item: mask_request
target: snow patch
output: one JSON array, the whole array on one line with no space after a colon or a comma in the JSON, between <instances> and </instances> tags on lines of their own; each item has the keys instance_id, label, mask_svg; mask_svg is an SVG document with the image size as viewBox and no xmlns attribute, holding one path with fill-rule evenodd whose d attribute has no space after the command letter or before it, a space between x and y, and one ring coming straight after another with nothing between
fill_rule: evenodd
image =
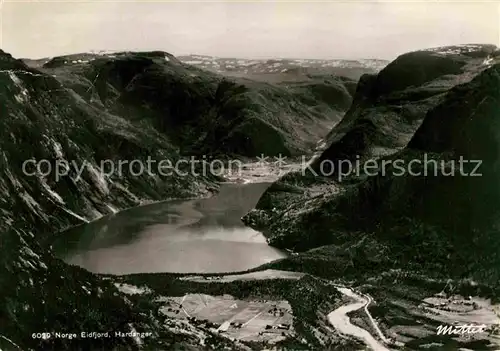
<instances>
[{"instance_id":1,"label":"snow patch","mask_svg":"<svg viewBox=\"0 0 500 351\"><path fill-rule=\"evenodd\" d=\"M205 56L197 55L191 55L191 59L192 58L196 60L210 60L211 58Z\"/></svg>"},{"instance_id":2,"label":"snow patch","mask_svg":"<svg viewBox=\"0 0 500 351\"><path fill-rule=\"evenodd\" d=\"M16 85L16 86L21 87L22 85L22 83L20 79L16 76L14 72L10 71L9 70L8 74L11 79Z\"/></svg>"},{"instance_id":3,"label":"snow patch","mask_svg":"<svg viewBox=\"0 0 500 351\"><path fill-rule=\"evenodd\" d=\"M184 61L184 63L192 65L202 64L204 62L200 60L190 60L188 61Z\"/></svg>"},{"instance_id":4,"label":"snow patch","mask_svg":"<svg viewBox=\"0 0 500 351\"><path fill-rule=\"evenodd\" d=\"M107 204L106 203L107 208L114 214L118 213L119 211L119 210L112 206L113 205Z\"/></svg>"},{"instance_id":5,"label":"snow patch","mask_svg":"<svg viewBox=\"0 0 500 351\"><path fill-rule=\"evenodd\" d=\"M442 55L450 55L455 54L455 55L463 53L467 53L475 51L480 51L483 47L480 45L466 44L462 44L460 45L448 46L432 48L427 50L430 51L435 52Z\"/></svg>"},{"instance_id":6,"label":"snow patch","mask_svg":"<svg viewBox=\"0 0 500 351\"><path fill-rule=\"evenodd\" d=\"M17 77L15 73L9 70L8 74L11 79L20 91L19 93L14 95L14 97L18 103L24 103L27 101L28 97L28 91L24 86L21 80Z\"/></svg>"},{"instance_id":7,"label":"snow patch","mask_svg":"<svg viewBox=\"0 0 500 351\"><path fill-rule=\"evenodd\" d=\"M19 257L19 259L22 265L27 268L36 269L34 265L29 261L24 259L21 257Z\"/></svg>"},{"instance_id":8,"label":"snow patch","mask_svg":"<svg viewBox=\"0 0 500 351\"><path fill-rule=\"evenodd\" d=\"M25 191L23 193L19 194L19 196L32 212L36 214L44 220L47 221L47 217L43 212L41 209L40 205Z\"/></svg>"},{"instance_id":9,"label":"snow patch","mask_svg":"<svg viewBox=\"0 0 500 351\"><path fill-rule=\"evenodd\" d=\"M55 154L57 158L63 158L62 145L60 143L53 139L51 139L52 145L54 149Z\"/></svg>"},{"instance_id":10,"label":"snow patch","mask_svg":"<svg viewBox=\"0 0 500 351\"><path fill-rule=\"evenodd\" d=\"M78 215L72 211L66 208L63 208L64 211L74 217L86 223L89 223L90 221L83 217Z\"/></svg>"},{"instance_id":11,"label":"snow patch","mask_svg":"<svg viewBox=\"0 0 500 351\"><path fill-rule=\"evenodd\" d=\"M489 66L491 66L493 62L493 58L488 56L483 62L482 65Z\"/></svg>"},{"instance_id":12,"label":"snow patch","mask_svg":"<svg viewBox=\"0 0 500 351\"><path fill-rule=\"evenodd\" d=\"M132 323L129 323L129 326L131 329L133 337L134 340L137 345L138 346L142 346L143 343L141 339L138 335L137 331L134 327Z\"/></svg>"},{"instance_id":13,"label":"snow patch","mask_svg":"<svg viewBox=\"0 0 500 351\"><path fill-rule=\"evenodd\" d=\"M122 283L123 284L118 283L114 283L115 287L121 292L128 295L142 294L151 292L149 289L145 288L141 288L133 285Z\"/></svg>"},{"instance_id":14,"label":"snow patch","mask_svg":"<svg viewBox=\"0 0 500 351\"><path fill-rule=\"evenodd\" d=\"M22 254L30 257L36 259L40 259L40 256L32 251L30 248L25 246L20 250Z\"/></svg>"},{"instance_id":15,"label":"snow patch","mask_svg":"<svg viewBox=\"0 0 500 351\"><path fill-rule=\"evenodd\" d=\"M91 163L87 163L87 169L90 176L94 182L95 185L98 189L103 195L108 195L110 191L106 180L101 172L95 169L93 165Z\"/></svg>"},{"instance_id":16,"label":"snow patch","mask_svg":"<svg viewBox=\"0 0 500 351\"><path fill-rule=\"evenodd\" d=\"M50 197L58 203L62 205L66 204L65 203L61 196L58 193L51 189L44 178L40 177L39 180L40 183L49 196Z\"/></svg>"}]
</instances>

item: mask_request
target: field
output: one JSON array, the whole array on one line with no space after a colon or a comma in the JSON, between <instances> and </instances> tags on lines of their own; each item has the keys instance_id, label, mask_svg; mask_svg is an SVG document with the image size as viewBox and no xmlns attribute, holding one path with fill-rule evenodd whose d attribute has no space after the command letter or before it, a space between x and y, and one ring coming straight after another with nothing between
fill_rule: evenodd
<instances>
[{"instance_id":1,"label":"field","mask_svg":"<svg viewBox=\"0 0 500 351\"><path fill-rule=\"evenodd\" d=\"M441 349L499 350L500 336L498 332L499 322L498 305L493 304L489 298L474 296L464 296L456 294L440 292L433 295L422 291L418 299L414 298L417 291L413 288L411 298L403 292L403 288L397 288L372 291L371 292L378 304L369 309L381 323L387 336L397 341L405 344L408 349L440 345ZM458 326L460 325L483 325L487 327L483 332L456 334L437 334L438 326Z\"/></svg>"},{"instance_id":2,"label":"field","mask_svg":"<svg viewBox=\"0 0 500 351\"><path fill-rule=\"evenodd\" d=\"M244 341L261 341L276 342L293 333L293 318L290 305L285 301L247 300L238 300L229 295L219 296L213 296L202 294L188 294L182 297L173 297L163 298L165 305L161 311L169 317L188 319L201 323L205 323L220 333L232 338Z\"/></svg>"}]
</instances>

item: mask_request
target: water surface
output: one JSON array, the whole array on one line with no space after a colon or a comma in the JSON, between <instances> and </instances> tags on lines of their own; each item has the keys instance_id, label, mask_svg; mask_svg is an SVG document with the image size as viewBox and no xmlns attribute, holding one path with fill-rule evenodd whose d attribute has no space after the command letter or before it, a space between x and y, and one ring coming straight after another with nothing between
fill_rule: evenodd
<instances>
[{"instance_id":1,"label":"water surface","mask_svg":"<svg viewBox=\"0 0 500 351\"><path fill-rule=\"evenodd\" d=\"M53 245L54 252L67 263L80 266L92 272L100 273L121 274L156 272L211 272L229 272L245 270L285 256L284 252L269 246L262 234L243 225L240 218L253 208L269 183L254 183L252 184L223 184L219 193L212 198L191 200L174 200L131 209L104 218L94 222L73 228L63 233Z\"/></svg>"}]
</instances>

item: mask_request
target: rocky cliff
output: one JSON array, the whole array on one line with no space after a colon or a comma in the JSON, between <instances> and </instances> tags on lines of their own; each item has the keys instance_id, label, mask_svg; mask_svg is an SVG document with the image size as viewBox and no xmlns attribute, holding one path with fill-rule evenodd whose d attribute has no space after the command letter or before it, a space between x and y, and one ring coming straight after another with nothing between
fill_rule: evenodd
<instances>
[{"instance_id":1,"label":"rocky cliff","mask_svg":"<svg viewBox=\"0 0 500 351\"><path fill-rule=\"evenodd\" d=\"M121 160L178 159L178 151L167 138L154 128L132 122L86 101L78 93L49 74L29 67L1 51L0 64L1 135L0 140L0 249L1 253L0 274L0 324L2 344L6 349L29 349L138 348L133 338L111 338L89 339L82 344L74 338L44 339L31 337L32 333L56 330L70 333L77 324L90 331L104 330L129 332L135 330L155 329L155 320L147 311L134 306L112 285L81 269L69 266L54 258L44 241L56 232L69 226L86 222L127 207L138 205L147 201L207 194L217 188L212 177L155 176L125 168L122 174L101 169L105 159L110 165Z\"/></svg>"},{"instance_id":2,"label":"rocky cliff","mask_svg":"<svg viewBox=\"0 0 500 351\"><path fill-rule=\"evenodd\" d=\"M85 100L95 106L130 120L137 121L153 126L177 145L182 153L193 154L240 155L254 157L263 153L267 155L295 155L309 152L319 138L324 136L325 127L329 128L338 121L352 99L349 88L355 80L324 74L309 78L304 82L279 83L261 82L243 78L228 78L181 62L166 52L144 52L140 53L120 52L112 54L81 54L58 57L38 63L29 62L76 92Z\"/></svg>"},{"instance_id":3,"label":"rocky cliff","mask_svg":"<svg viewBox=\"0 0 500 351\"><path fill-rule=\"evenodd\" d=\"M500 66L497 62L498 50L492 46L469 45L428 50L402 55L375 76L365 76L360 80L353 104L342 120L330 133L324 150L305 171L286 175L265 193L254 210L244 218L247 223L264 231L272 245L303 251L325 245L332 245L297 256L282 264L299 269L307 269L306 261L327 274L335 275L351 273L361 274L391 268L415 269L456 277L473 277L495 285L499 282L498 202L500 195L497 190L499 140L496 131L499 116ZM350 169L346 160L357 163L359 167ZM329 263L318 268L318 258Z\"/></svg>"},{"instance_id":4,"label":"rocky cliff","mask_svg":"<svg viewBox=\"0 0 500 351\"><path fill-rule=\"evenodd\" d=\"M208 195L217 190L217 177L199 172L189 173L189 165L179 173L168 169L164 174L158 168L161 160L172 164L191 155L255 156L260 154L308 152L326 125L331 126L350 102L351 96L344 83L351 80L336 78L311 86L285 87L247 80L236 82L182 63L170 54L162 52L69 55L41 61L17 60L5 52L0 52L0 316L0 347L7 349L153 349L199 348L199 333L221 347L226 344L237 350L237 345L189 325L177 326L175 322L161 315L152 300L126 296L115 288L113 281L65 264L53 256L49 245L52 237L65 228L90 221L123 209L152 201ZM52 331L72 333L76 331L150 332L152 337L140 339L129 337L89 338L83 341L81 337L47 338L32 337L33 333ZM330 108L331 96L321 89L336 92L334 106Z\"/></svg>"}]
</instances>

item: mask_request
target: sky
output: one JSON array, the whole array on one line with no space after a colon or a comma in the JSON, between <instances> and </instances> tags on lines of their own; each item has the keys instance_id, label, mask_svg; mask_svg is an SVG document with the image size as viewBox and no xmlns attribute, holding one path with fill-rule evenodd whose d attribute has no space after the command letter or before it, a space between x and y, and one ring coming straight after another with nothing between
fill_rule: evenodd
<instances>
[{"instance_id":1,"label":"sky","mask_svg":"<svg viewBox=\"0 0 500 351\"><path fill-rule=\"evenodd\" d=\"M289 58L348 59L371 58L392 59L405 52L432 47L464 43L488 43L500 45L500 1L494 1L382 1L262 1L148 1L114 0L57 1L3 0L1 10L1 49L19 58L38 58L98 50L163 50L175 55L196 54L244 58Z\"/></svg>"}]
</instances>

